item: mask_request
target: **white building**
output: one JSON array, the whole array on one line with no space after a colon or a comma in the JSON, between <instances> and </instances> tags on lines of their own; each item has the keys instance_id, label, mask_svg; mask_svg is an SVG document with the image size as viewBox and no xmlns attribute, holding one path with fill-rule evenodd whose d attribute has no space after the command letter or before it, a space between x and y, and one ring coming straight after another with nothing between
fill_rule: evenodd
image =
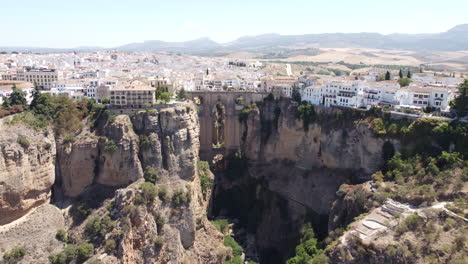
<instances>
[{"instance_id":1,"label":"white building","mask_svg":"<svg viewBox=\"0 0 468 264\"><path fill-rule=\"evenodd\" d=\"M397 91L397 97L399 100L399 106L404 107L408 107L422 109L428 106L434 107L443 111L447 111L449 108L449 102L454 98L454 94L450 89L439 87L433 87L429 86L423 87L415 86L411 86Z\"/></svg>"},{"instance_id":2,"label":"white building","mask_svg":"<svg viewBox=\"0 0 468 264\"><path fill-rule=\"evenodd\" d=\"M34 84L36 83L45 89L49 89L52 88L54 83L58 81L58 77L59 77L57 69L36 68L32 67L25 67L17 69L16 77L18 81L24 81L29 82Z\"/></svg>"}]
</instances>

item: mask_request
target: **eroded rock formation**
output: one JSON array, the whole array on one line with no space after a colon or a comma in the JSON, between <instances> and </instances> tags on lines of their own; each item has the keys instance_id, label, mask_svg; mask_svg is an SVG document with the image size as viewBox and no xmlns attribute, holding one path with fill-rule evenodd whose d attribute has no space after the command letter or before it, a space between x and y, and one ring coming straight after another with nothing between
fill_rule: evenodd
<instances>
[{"instance_id":1,"label":"eroded rock formation","mask_svg":"<svg viewBox=\"0 0 468 264\"><path fill-rule=\"evenodd\" d=\"M21 124L8 125L10 118L0 119L0 224L4 224L16 219L24 215L32 208L48 202L51 196L51 188L55 179L55 143L52 130L38 131Z\"/></svg>"}]
</instances>

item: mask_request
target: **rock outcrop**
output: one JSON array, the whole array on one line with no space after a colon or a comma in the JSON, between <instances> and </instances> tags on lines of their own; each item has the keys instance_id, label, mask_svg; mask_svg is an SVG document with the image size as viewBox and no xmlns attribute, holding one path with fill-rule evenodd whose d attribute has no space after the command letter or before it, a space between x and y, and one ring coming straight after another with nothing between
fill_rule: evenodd
<instances>
[{"instance_id":1,"label":"rock outcrop","mask_svg":"<svg viewBox=\"0 0 468 264\"><path fill-rule=\"evenodd\" d=\"M221 263L226 250L222 243L223 237L209 222L206 217L209 197L203 197L197 167L199 147L199 126L194 104L184 105L156 110L142 111L126 115L116 115L111 121L100 120L94 129L83 129L71 144L61 146L59 153L59 164L64 194L69 197L86 196L88 191L95 190L96 184L119 187L128 186L117 190L113 199L114 208L110 213L111 219L129 219L129 224L124 229L120 221L116 228L124 235L118 241L116 256L104 254L104 249L97 249L97 257L105 263ZM163 198L157 198L151 203L142 204L138 201L141 197L140 187L143 182L144 172L151 167L157 174L156 189L166 194ZM178 193L189 200L180 205L174 204L172 197ZM92 216L106 214L102 207L95 210ZM73 230L80 236L84 223L82 223ZM162 241L163 245L155 246L156 241Z\"/></svg>"},{"instance_id":2,"label":"rock outcrop","mask_svg":"<svg viewBox=\"0 0 468 264\"><path fill-rule=\"evenodd\" d=\"M196 113L190 106L181 106L158 111L143 111L136 113L131 117L127 115L117 115L111 123L103 121L94 129L84 129L77 135L72 143L62 145L58 154L58 162L65 195L73 198L84 192L87 187L94 183L115 186L125 186L143 177L144 169L149 166L159 171L163 178L168 175L176 175L182 179L191 180L195 174L195 169L199 145L199 128Z\"/></svg>"},{"instance_id":3,"label":"rock outcrop","mask_svg":"<svg viewBox=\"0 0 468 264\"><path fill-rule=\"evenodd\" d=\"M24 215L31 209L40 205L48 202L51 196L51 188L55 179L55 141L53 136L53 132L49 129L38 131L21 124L8 124L11 118L0 119L0 224L4 224L16 219Z\"/></svg>"}]
</instances>

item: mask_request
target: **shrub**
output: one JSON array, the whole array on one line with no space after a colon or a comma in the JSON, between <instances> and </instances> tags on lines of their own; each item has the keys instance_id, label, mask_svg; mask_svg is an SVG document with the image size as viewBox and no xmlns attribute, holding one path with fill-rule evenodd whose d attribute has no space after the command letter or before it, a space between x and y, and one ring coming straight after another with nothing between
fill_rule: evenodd
<instances>
[{"instance_id":1,"label":"shrub","mask_svg":"<svg viewBox=\"0 0 468 264\"><path fill-rule=\"evenodd\" d=\"M83 203L81 203L78 207L77 209L79 214L80 214L80 216L84 218L85 217L86 217L91 213L92 209L87 206L87 204Z\"/></svg>"},{"instance_id":2,"label":"shrub","mask_svg":"<svg viewBox=\"0 0 468 264\"><path fill-rule=\"evenodd\" d=\"M158 193L157 194L157 190L152 182L146 182L142 184L141 183L140 190L141 188L143 198L146 203L147 204L152 203L156 197Z\"/></svg>"},{"instance_id":3,"label":"shrub","mask_svg":"<svg viewBox=\"0 0 468 264\"><path fill-rule=\"evenodd\" d=\"M460 235L456 237L454 243L455 241L455 247L457 251L458 249L458 251L464 248L465 243L467 239L465 235L461 234L463 235Z\"/></svg>"},{"instance_id":4,"label":"shrub","mask_svg":"<svg viewBox=\"0 0 468 264\"><path fill-rule=\"evenodd\" d=\"M140 135L139 137L140 147L146 149L151 147L152 143L148 136L144 135Z\"/></svg>"},{"instance_id":5,"label":"shrub","mask_svg":"<svg viewBox=\"0 0 468 264\"><path fill-rule=\"evenodd\" d=\"M226 235L224 238L224 246L231 247L232 249L233 254L235 257L240 256L242 255L243 251L242 247L236 242L234 238L229 235Z\"/></svg>"},{"instance_id":6,"label":"shrub","mask_svg":"<svg viewBox=\"0 0 468 264\"><path fill-rule=\"evenodd\" d=\"M191 199L190 192L184 193L184 192L179 190L174 193L172 197L172 201L174 205L174 206L178 207L183 204L186 203L190 202Z\"/></svg>"},{"instance_id":7,"label":"shrub","mask_svg":"<svg viewBox=\"0 0 468 264\"><path fill-rule=\"evenodd\" d=\"M109 216L106 216L102 218L98 216L95 216L86 222L85 229L88 234L91 238L97 239L101 239L114 228L115 224L115 222L111 220Z\"/></svg>"},{"instance_id":8,"label":"shrub","mask_svg":"<svg viewBox=\"0 0 468 264\"><path fill-rule=\"evenodd\" d=\"M57 231L56 235L56 239L63 242L67 243L68 241L68 235L66 231L62 229L61 229Z\"/></svg>"},{"instance_id":9,"label":"shrub","mask_svg":"<svg viewBox=\"0 0 468 264\"><path fill-rule=\"evenodd\" d=\"M77 256L78 254L78 250L77 246L73 244L70 244L65 247L63 251L55 255L53 255L49 256L49 261L53 264L60 264L69 263L74 260Z\"/></svg>"},{"instance_id":10,"label":"shrub","mask_svg":"<svg viewBox=\"0 0 468 264\"><path fill-rule=\"evenodd\" d=\"M104 246L106 252L109 253L113 252L115 250L116 246L116 241L113 239L109 239L105 241Z\"/></svg>"},{"instance_id":11,"label":"shrub","mask_svg":"<svg viewBox=\"0 0 468 264\"><path fill-rule=\"evenodd\" d=\"M113 153L117 151L118 149L118 147L114 140L110 140L106 142L104 147L104 151L108 153Z\"/></svg>"},{"instance_id":12,"label":"shrub","mask_svg":"<svg viewBox=\"0 0 468 264\"><path fill-rule=\"evenodd\" d=\"M64 253L58 253L60 254L53 255L49 255L48 258L51 264L64 264L68 262L70 262L69 261Z\"/></svg>"},{"instance_id":13,"label":"shrub","mask_svg":"<svg viewBox=\"0 0 468 264\"><path fill-rule=\"evenodd\" d=\"M164 202L168 200L169 196L168 198L168 193L166 188L160 188L158 192L158 196L160 200Z\"/></svg>"},{"instance_id":14,"label":"shrub","mask_svg":"<svg viewBox=\"0 0 468 264\"><path fill-rule=\"evenodd\" d=\"M108 110L104 111L104 117L107 123L110 124L114 123L116 118L116 115L112 113Z\"/></svg>"},{"instance_id":15,"label":"shrub","mask_svg":"<svg viewBox=\"0 0 468 264\"><path fill-rule=\"evenodd\" d=\"M158 236L157 236L153 238L154 247L158 250L161 249L164 244L164 241L162 237Z\"/></svg>"},{"instance_id":16,"label":"shrub","mask_svg":"<svg viewBox=\"0 0 468 264\"><path fill-rule=\"evenodd\" d=\"M453 219L449 217L445 219L444 228L445 231L447 231L451 229L456 225L456 221Z\"/></svg>"},{"instance_id":17,"label":"shrub","mask_svg":"<svg viewBox=\"0 0 468 264\"><path fill-rule=\"evenodd\" d=\"M69 134L66 134L62 142L65 145L73 143L75 139L75 135L71 133L67 133Z\"/></svg>"},{"instance_id":18,"label":"shrub","mask_svg":"<svg viewBox=\"0 0 468 264\"><path fill-rule=\"evenodd\" d=\"M78 249L76 245L72 244L68 244L64 249L62 253L64 254L68 262L76 258L78 253Z\"/></svg>"},{"instance_id":19,"label":"shrub","mask_svg":"<svg viewBox=\"0 0 468 264\"><path fill-rule=\"evenodd\" d=\"M258 107L254 104L253 104L249 106L245 106L244 108L239 115L239 121L242 122L246 122L248 117L250 113L250 112L255 111L255 109Z\"/></svg>"},{"instance_id":20,"label":"shrub","mask_svg":"<svg viewBox=\"0 0 468 264\"><path fill-rule=\"evenodd\" d=\"M307 103L303 103L297 108L296 117L302 120L303 122L303 126L305 131L308 131L309 125L310 124L315 121L316 117L315 109L314 109L313 105Z\"/></svg>"},{"instance_id":21,"label":"shrub","mask_svg":"<svg viewBox=\"0 0 468 264\"><path fill-rule=\"evenodd\" d=\"M111 201L106 204L106 208L110 214L111 211L112 212L115 206L115 200Z\"/></svg>"},{"instance_id":22,"label":"shrub","mask_svg":"<svg viewBox=\"0 0 468 264\"><path fill-rule=\"evenodd\" d=\"M230 260L227 260L223 263L226 264L244 264L244 262L243 262L241 257L239 256L235 256L234 258Z\"/></svg>"},{"instance_id":23,"label":"shrub","mask_svg":"<svg viewBox=\"0 0 468 264\"><path fill-rule=\"evenodd\" d=\"M398 82L402 87L409 86L409 84L413 81L409 78L400 78L398 81Z\"/></svg>"},{"instance_id":24,"label":"shrub","mask_svg":"<svg viewBox=\"0 0 468 264\"><path fill-rule=\"evenodd\" d=\"M15 248L10 251L5 252L3 256L5 263L9 264L12 263L12 264L15 263L19 262L26 254L26 250L23 248Z\"/></svg>"},{"instance_id":25,"label":"shrub","mask_svg":"<svg viewBox=\"0 0 468 264\"><path fill-rule=\"evenodd\" d=\"M154 184L156 183L158 179L158 175L156 169L150 166L148 166L145 168L144 177L146 182L149 182Z\"/></svg>"},{"instance_id":26,"label":"shrub","mask_svg":"<svg viewBox=\"0 0 468 264\"><path fill-rule=\"evenodd\" d=\"M199 161L198 164L198 170L200 178L200 183L202 191L202 193L206 199L206 196L209 190L211 190L211 189L213 185L213 181L209 176L209 167L208 162L204 161Z\"/></svg>"},{"instance_id":27,"label":"shrub","mask_svg":"<svg viewBox=\"0 0 468 264\"><path fill-rule=\"evenodd\" d=\"M311 264L326 264L330 263L330 261L328 257L323 253L321 254L319 254L315 256L312 260Z\"/></svg>"},{"instance_id":28,"label":"shrub","mask_svg":"<svg viewBox=\"0 0 468 264\"><path fill-rule=\"evenodd\" d=\"M30 143L28 139L24 136L20 135L17 139L17 143L21 145L22 147L27 149L28 148L30 147Z\"/></svg>"},{"instance_id":29,"label":"shrub","mask_svg":"<svg viewBox=\"0 0 468 264\"><path fill-rule=\"evenodd\" d=\"M421 217L416 213L409 216L405 219L405 223L407 227L411 230L415 230L416 229L422 224L423 218Z\"/></svg>"},{"instance_id":30,"label":"shrub","mask_svg":"<svg viewBox=\"0 0 468 264\"><path fill-rule=\"evenodd\" d=\"M166 219L162 215L158 213L155 217L155 221L157 225L158 229L162 229L166 222Z\"/></svg>"},{"instance_id":31,"label":"shrub","mask_svg":"<svg viewBox=\"0 0 468 264\"><path fill-rule=\"evenodd\" d=\"M372 120L371 124L371 128L375 134L376 133L378 135L386 135L387 133L384 123L382 118L376 118Z\"/></svg>"},{"instance_id":32,"label":"shrub","mask_svg":"<svg viewBox=\"0 0 468 264\"><path fill-rule=\"evenodd\" d=\"M212 222L212 223L218 231L219 231L224 234L228 231L229 225L228 221L225 219L221 219L213 221Z\"/></svg>"},{"instance_id":33,"label":"shrub","mask_svg":"<svg viewBox=\"0 0 468 264\"><path fill-rule=\"evenodd\" d=\"M87 243L82 245L81 245L78 250L78 259L82 261L83 261L89 258L93 253L94 252L94 248L93 244Z\"/></svg>"},{"instance_id":34,"label":"shrub","mask_svg":"<svg viewBox=\"0 0 468 264\"><path fill-rule=\"evenodd\" d=\"M51 143L45 143L44 145L44 149L47 151L49 151L50 150L52 146Z\"/></svg>"}]
</instances>

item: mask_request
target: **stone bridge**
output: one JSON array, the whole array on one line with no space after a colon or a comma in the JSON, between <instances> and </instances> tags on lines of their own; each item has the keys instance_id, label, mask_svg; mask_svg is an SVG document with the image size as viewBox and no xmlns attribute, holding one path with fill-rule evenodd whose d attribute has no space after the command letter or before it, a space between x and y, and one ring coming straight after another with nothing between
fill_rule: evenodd
<instances>
[{"instance_id":1,"label":"stone bridge","mask_svg":"<svg viewBox=\"0 0 468 264\"><path fill-rule=\"evenodd\" d=\"M219 154L225 155L240 148L241 133L241 124L239 121L239 114L245 106L263 100L269 93L263 93L240 91L219 92L205 91L191 91L187 93L187 98L199 102L200 136L200 158L211 161L214 155ZM215 127L216 116L215 112L217 105L224 105L223 127L222 136L224 143L221 147L214 147L216 130ZM243 104L239 104L235 101L239 98L242 98Z\"/></svg>"}]
</instances>

